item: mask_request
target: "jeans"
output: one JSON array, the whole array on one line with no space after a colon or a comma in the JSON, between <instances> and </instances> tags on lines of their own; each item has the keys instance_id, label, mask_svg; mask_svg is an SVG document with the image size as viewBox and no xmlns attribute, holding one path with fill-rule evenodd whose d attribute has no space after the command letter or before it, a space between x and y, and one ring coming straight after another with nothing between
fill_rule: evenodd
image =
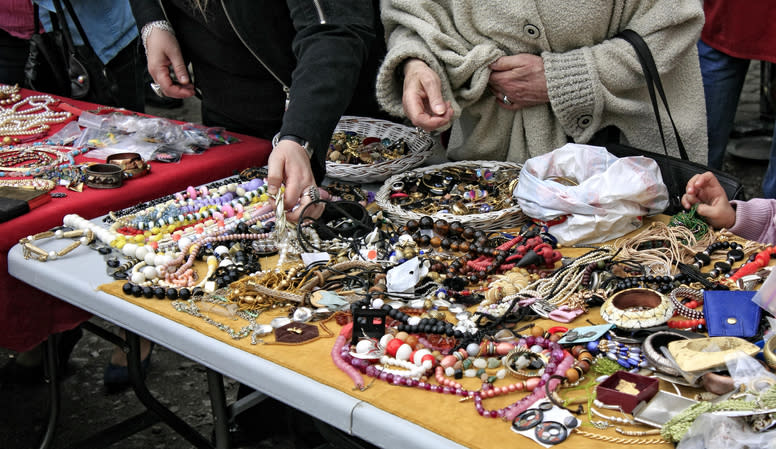
<instances>
[{"instance_id":1,"label":"jeans","mask_svg":"<svg viewBox=\"0 0 776 449\"><path fill-rule=\"evenodd\" d=\"M722 169L725 152L731 130L733 126L737 107L749 64L750 60L736 58L714 49L699 40L697 44L704 87L707 115L708 140L709 144L708 155L708 164L710 168Z\"/></svg>"},{"instance_id":2,"label":"jeans","mask_svg":"<svg viewBox=\"0 0 776 449\"><path fill-rule=\"evenodd\" d=\"M771 144L769 159L769 163L762 183L763 197L766 198L776 198L776 126L774 126L774 133Z\"/></svg>"},{"instance_id":3,"label":"jeans","mask_svg":"<svg viewBox=\"0 0 776 449\"><path fill-rule=\"evenodd\" d=\"M722 169L725 151L734 122L737 106L750 61L746 59L735 58L712 48L699 40L698 48L706 101L709 149L708 156L708 165L713 168ZM762 184L763 198L776 198L776 127L774 127L774 135L772 139L768 166Z\"/></svg>"}]
</instances>

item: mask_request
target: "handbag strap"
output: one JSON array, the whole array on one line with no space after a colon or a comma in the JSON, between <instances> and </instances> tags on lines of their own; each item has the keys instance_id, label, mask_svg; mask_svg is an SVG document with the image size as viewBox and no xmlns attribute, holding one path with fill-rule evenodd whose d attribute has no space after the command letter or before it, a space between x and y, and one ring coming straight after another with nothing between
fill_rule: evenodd
<instances>
[{"instance_id":1,"label":"handbag strap","mask_svg":"<svg viewBox=\"0 0 776 449\"><path fill-rule=\"evenodd\" d=\"M671 114L667 99L665 94L658 70L649 47L640 35L636 32L630 29L625 29L615 36L624 39L632 45L637 55L643 71L651 101L653 109L657 122L665 155L669 155L665 138L665 134L661 119L655 91L659 94L673 129L676 140L679 153L682 160L689 160L687 153Z\"/></svg>"},{"instance_id":2,"label":"handbag strap","mask_svg":"<svg viewBox=\"0 0 776 449\"><path fill-rule=\"evenodd\" d=\"M82 26L69 0L52 0L65 40L71 54L75 54L76 52L74 42L71 35L67 21L68 14L80 36L84 46L88 48L93 54L94 51ZM63 4L67 11L67 15L63 9Z\"/></svg>"},{"instance_id":3,"label":"handbag strap","mask_svg":"<svg viewBox=\"0 0 776 449\"><path fill-rule=\"evenodd\" d=\"M58 23L62 33L68 53L71 55L75 54L75 47L74 42L70 33L69 27L61 4L58 0L52 0L55 10L55 14L57 23ZM52 20L52 28L54 25L54 20Z\"/></svg>"}]
</instances>

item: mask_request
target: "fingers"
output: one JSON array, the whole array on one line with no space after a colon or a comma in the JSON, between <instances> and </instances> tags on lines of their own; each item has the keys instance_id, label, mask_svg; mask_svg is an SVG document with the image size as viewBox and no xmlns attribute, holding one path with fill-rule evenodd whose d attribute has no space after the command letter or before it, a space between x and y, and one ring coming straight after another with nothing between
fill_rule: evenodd
<instances>
[{"instance_id":1,"label":"fingers","mask_svg":"<svg viewBox=\"0 0 776 449\"><path fill-rule=\"evenodd\" d=\"M519 55L511 55L507 56L503 56L499 58L488 66L490 69L495 72L505 71L513 69L519 66L520 62Z\"/></svg>"},{"instance_id":2,"label":"fingers","mask_svg":"<svg viewBox=\"0 0 776 449\"><path fill-rule=\"evenodd\" d=\"M440 116L445 114L448 109L447 104L444 100L441 89L441 82L437 74L429 69L421 75L420 80L423 92L426 94L428 104L433 113Z\"/></svg>"},{"instance_id":3,"label":"fingers","mask_svg":"<svg viewBox=\"0 0 776 449\"><path fill-rule=\"evenodd\" d=\"M310 216L316 218L323 212L323 203L319 206L314 205L306 207L320 198L328 199L328 196L320 191L315 182L309 160L305 151L298 143L287 140L281 140L271 152L268 163L268 174L267 178L268 192L271 196L276 196L280 190L282 184L285 188L283 195L283 205L286 212L286 218L291 221L298 221L303 210L305 217Z\"/></svg>"},{"instance_id":4,"label":"fingers","mask_svg":"<svg viewBox=\"0 0 776 449\"><path fill-rule=\"evenodd\" d=\"M682 206L686 209L690 209L692 206L700 201L696 196L690 193L686 193L681 197L681 202Z\"/></svg>"},{"instance_id":5,"label":"fingers","mask_svg":"<svg viewBox=\"0 0 776 449\"><path fill-rule=\"evenodd\" d=\"M405 76L402 101L405 113L415 125L428 131L432 131L449 124L453 116L452 104L444 100L439 76L421 60L411 59L405 63L404 70Z\"/></svg>"},{"instance_id":6,"label":"fingers","mask_svg":"<svg viewBox=\"0 0 776 449\"><path fill-rule=\"evenodd\" d=\"M291 210L286 213L286 219L292 222L298 222L305 218L318 219L323 213L326 205L318 200L323 199L328 199L328 196L324 197L323 191L317 186L313 184L309 186L301 195L299 203ZM311 195L309 192L312 190L317 193Z\"/></svg>"},{"instance_id":7,"label":"fingers","mask_svg":"<svg viewBox=\"0 0 776 449\"><path fill-rule=\"evenodd\" d=\"M284 178L284 161L278 161L280 155L273 150L270 154L268 162L267 189L267 193L272 196L277 195Z\"/></svg>"},{"instance_id":8,"label":"fingers","mask_svg":"<svg viewBox=\"0 0 776 449\"><path fill-rule=\"evenodd\" d=\"M161 87L162 93L166 96L174 98L186 98L194 95L194 87L191 83L187 68L178 43L174 36L165 30L155 29L147 39L147 56L149 73L156 83ZM170 74L171 66L178 82L174 81Z\"/></svg>"},{"instance_id":9,"label":"fingers","mask_svg":"<svg viewBox=\"0 0 776 449\"><path fill-rule=\"evenodd\" d=\"M441 116L431 115L425 112L425 109L418 113L413 115L408 114L408 116L414 125L423 129L429 132L439 129L448 125L452 121L454 113L450 102L446 103L447 110L445 114Z\"/></svg>"}]
</instances>

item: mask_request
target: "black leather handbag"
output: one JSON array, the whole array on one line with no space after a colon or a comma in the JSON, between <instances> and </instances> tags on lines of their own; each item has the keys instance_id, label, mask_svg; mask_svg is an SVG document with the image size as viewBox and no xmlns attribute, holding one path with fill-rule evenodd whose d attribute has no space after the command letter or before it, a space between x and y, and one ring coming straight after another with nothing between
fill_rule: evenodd
<instances>
[{"instance_id":1,"label":"black leather handbag","mask_svg":"<svg viewBox=\"0 0 776 449\"><path fill-rule=\"evenodd\" d=\"M655 160L661 171L664 183L667 187L669 196L669 207L663 212L672 215L684 210L681 204L681 197L685 193L687 183L694 175L710 171L716 176L727 195L729 199L746 199L741 181L730 174L690 161L671 114L659 74L650 50L639 34L632 30L624 30L616 36L625 40L633 46L640 61L647 85L663 147L664 154L657 153L617 143L607 143L606 147L608 151L618 157L641 156L648 157ZM669 155L655 92L657 89L673 129L680 158Z\"/></svg>"},{"instance_id":2,"label":"black leather handbag","mask_svg":"<svg viewBox=\"0 0 776 449\"><path fill-rule=\"evenodd\" d=\"M33 34L30 40L30 49L25 67L25 87L39 91L106 105L117 105L118 83L93 50L69 0L52 0L57 14L51 14L52 31ZM79 46L74 44L67 22L68 15L85 44ZM38 6L35 5L36 30L40 29L38 18Z\"/></svg>"}]
</instances>

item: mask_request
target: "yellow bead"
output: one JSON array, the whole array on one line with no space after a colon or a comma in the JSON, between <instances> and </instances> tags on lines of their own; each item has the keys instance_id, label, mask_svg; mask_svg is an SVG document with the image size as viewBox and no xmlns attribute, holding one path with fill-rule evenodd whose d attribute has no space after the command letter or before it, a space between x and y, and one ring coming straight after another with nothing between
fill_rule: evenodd
<instances>
[{"instance_id":1,"label":"yellow bead","mask_svg":"<svg viewBox=\"0 0 776 449\"><path fill-rule=\"evenodd\" d=\"M163 234L159 233L155 234L150 237L150 240L156 242L160 241L163 237Z\"/></svg>"},{"instance_id":2,"label":"yellow bead","mask_svg":"<svg viewBox=\"0 0 776 449\"><path fill-rule=\"evenodd\" d=\"M123 247L126 243L126 241L120 240L118 242L117 240L115 247L118 249L122 249Z\"/></svg>"},{"instance_id":3,"label":"yellow bead","mask_svg":"<svg viewBox=\"0 0 776 449\"><path fill-rule=\"evenodd\" d=\"M138 243L142 243L145 242L145 236L141 234L138 234L133 237L134 242Z\"/></svg>"},{"instance_id":4,"label":"yellow bead","mask_svg":"<svg viewBox=\"0 0 776 449\"><path fill-rule=\"evenodd\" d=\"M151 233L154 234L158 234L162 232L160 228L158 227L154 227L151 229Z\"/></svg>"}]
</instances>

